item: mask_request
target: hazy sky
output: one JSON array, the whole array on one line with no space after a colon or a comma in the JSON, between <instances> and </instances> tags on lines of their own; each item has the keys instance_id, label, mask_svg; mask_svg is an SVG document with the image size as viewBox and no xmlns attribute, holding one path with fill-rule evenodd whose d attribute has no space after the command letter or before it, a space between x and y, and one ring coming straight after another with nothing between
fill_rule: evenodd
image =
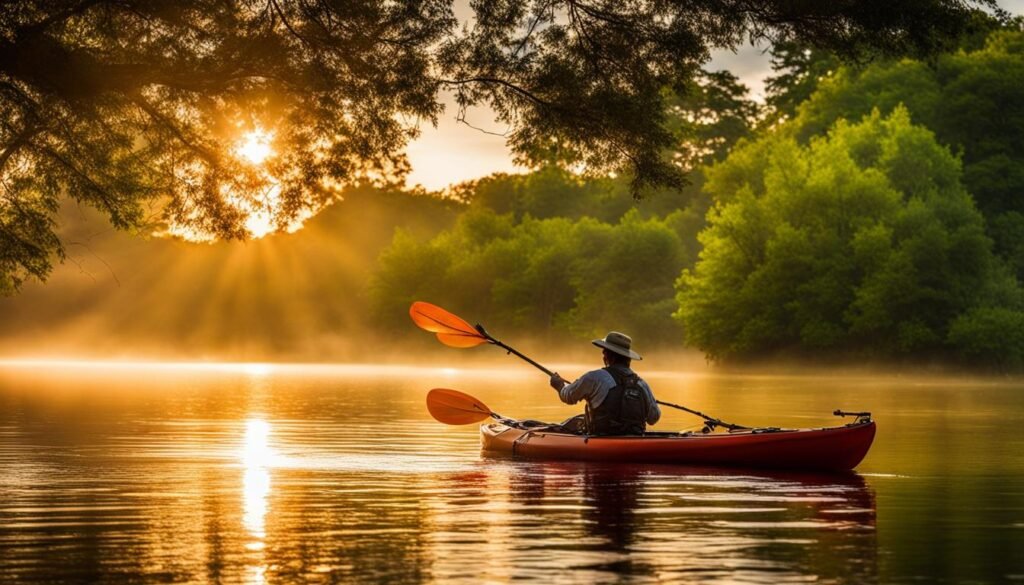
<instances>
[{"instance_id":1,"label":"hazy sky","mask_svg":"<svg viewBox=\"0 0 1024 585\"><path fill-rule=\"evenodd\" d=\"M429 189L440 189L448 185L502 171L521 172L512 162L512 157L501 134L508 128L495 121L489 109L481 108L467 113L466 122L474 127L456 121L456 108L450 104L439 120L438 128L424 125L421 137L409 145L408 153L413 169L407 181L410 186L420 184ZM759 101L763 99L764 79L771 71L764 47L759 48L747 45L734 52L723 50L713 52L712 60L706 68L713 71L723 69L732 70L751 90L751 95ZM999 5L1015 14L1024 14L1024 0L1000 0ZM464 19L469 15L463 1L456 0L457 17Z\"/></svg>"}]
</instances>

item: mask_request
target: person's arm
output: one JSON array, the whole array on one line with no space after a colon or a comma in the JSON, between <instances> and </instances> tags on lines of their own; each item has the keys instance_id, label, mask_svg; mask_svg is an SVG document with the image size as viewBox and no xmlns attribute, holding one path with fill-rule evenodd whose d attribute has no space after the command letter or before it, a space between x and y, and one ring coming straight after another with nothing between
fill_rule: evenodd
<instances>
[{"instance_id":1,"label":"person's arm","mask_svg":"<svg viewBox=\"0 0 1024 585\"><path fill-rule=\"evenodd\" d=\"M556 372L552 374L549 382L552 387L556 390L560 390L566 385L570 383L564 379Z\"/></svg>"},{"instance_id":2,"label":"person's arm","mask_svg":"<svg viewBox=\"0 0 1024 585\"><path fill-rule=\"evenodd\" d=\"M559 389L559 397L561 401L567 404L574 404L593 395L597 388L599 381L594 372L588 372L575 381ZM552 383L554 386L554 378L552 378Z\"/></svg>"},{"instance_id":3,"label":"person's arm","mask_svg":"<svg viewBox=\"0 0 1024 585\"><path fill-rule=\"evenodd\" d=\"M659 405L658 405L650 387L645 381L641 381L641 385L647 394L648 402L648 409L646 419L647 425L654 425L660 420L661 412Z\"/></svg>"}]
</instances>

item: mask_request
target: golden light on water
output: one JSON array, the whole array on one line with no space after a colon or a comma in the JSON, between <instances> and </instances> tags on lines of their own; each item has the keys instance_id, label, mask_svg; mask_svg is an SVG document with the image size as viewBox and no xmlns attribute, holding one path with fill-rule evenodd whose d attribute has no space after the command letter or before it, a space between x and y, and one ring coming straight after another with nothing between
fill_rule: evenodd
<instances>
[{"instance_id":1,"label":"golden light on water","mask_svg":"<svg viewBox=\"0 0 1024 585\"><path fill-rule=\"evenodd\" d=\"M249 548L255 550L262 549L263 544L262 540L265 536L265 519L268 508L267 500L271 487L269 468L272 464L274 455L269 444L271 429L269 423L261 419L251 419L246 422L246 429L242 448L241 457L245 470L243 478L243 527L257 541L250 543Z\"/></svg>"},{"instance_id":2,"label":"golden light on water","mask_svg":"<svg viewBox=\"0 0 1024 585\"><path fill-rule=\"evenodd\" d=\"M248 582L254 585L263 585L266 581L265 575L267 570L265 559L266 516L268 511L268 499L271 489L270 468L273 462L274 454L270 446L271 425L264 420L256 418L246 421L244 440L241 452L241 457L244 468L242 496L243 511L242 522L244 529L252 539L245 548L255 555L249 567L250 571Z\"/></svg>"},{"instance_id":3,"label":"golden light on water","mask_svg":"<svg viewBox=\"0 0 1024 585\"><path fill-rule=\"evenodd\" d=\"M244 363L238 365L242 370L245 373L251 376L265 376L273 371L273 365L268 363Z\"/></svg>"}]
</instances>

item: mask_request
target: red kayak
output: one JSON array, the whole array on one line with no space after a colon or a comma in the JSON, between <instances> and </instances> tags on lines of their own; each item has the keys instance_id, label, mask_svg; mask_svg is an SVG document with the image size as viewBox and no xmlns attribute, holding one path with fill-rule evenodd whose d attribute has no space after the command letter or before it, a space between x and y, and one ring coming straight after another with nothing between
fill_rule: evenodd
<instances>
[{"instance_id":1,"label":"red kayak","mask_svg":"<svg viewBox=\"0 0 1024 585\"><path fill-rule=\"evenodd\" d=\"M864 416L845 426L810 429L779 429L773 428L737 430L726 433L647 433L641 436L590 437L563 432L555 425L530 427L511 420L481 425L482 449L487 452L507 454L530 459L705 465L832 471L851 470L863 460L872 444L877 427L869 417Z\"/></svg>"}]
</instances>

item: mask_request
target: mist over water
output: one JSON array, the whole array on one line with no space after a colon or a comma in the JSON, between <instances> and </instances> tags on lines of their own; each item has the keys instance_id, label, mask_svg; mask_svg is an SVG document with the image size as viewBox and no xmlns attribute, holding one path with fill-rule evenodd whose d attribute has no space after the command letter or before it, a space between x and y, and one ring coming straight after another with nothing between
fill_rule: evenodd
<instances>
[{"instance_id":1,"label":"mist over water","mask_svg":"<svg viewBox=\"0 0 1024 585\"><path fill-rule=\"evenodd\" d=\"M444 385L473 393L502 415L558 421L580 409L560 404L539 376L525 368L474 369L360 366L289 367L247 364L187 366L5 365L0 370L0 582L229 582L502 582L525 579L546 582L914 582L1011 581L1024 574L1018 553L1024 545L1024 442L1019 433L1024 395L1014 383L870 377L752 376L656 371L646 375L659 397L744 423L807 427L838 424L829 414L836 407L872 410L880 427L874 448L854 475L828 475L664 466L611 466L498 459L480 455L476 426L448 427L431 420L423 404L427 389ZM667 409L658 430L678 430L698 426L692 417Z\"/></svg>"},{"instance_id":2,"label":"mist over water","mask_svg":"<svg viewBox=\"0 0 1024 585\"><path fill-rule=\"evenodd\" d=\"M412 235L431 234L449 224L454 214L450 204L436 199L354 189L292 234L278 234L254 241L200 244L159 237L142 237L114 229L101 213L66 200L59 215L60 235L67 243L67 260L57 265L45 283L30 279L18 295L0 297L0 355L7 357L85 357L93 359L229 360L244 361L277 360L315 361L366 360L366 342L372 337L379 354L389 354L389 345L398 337L393 329L382 328L369 316L367 284L379 253L391 242L396 225Z\"/></svg>"}]
</instances>

